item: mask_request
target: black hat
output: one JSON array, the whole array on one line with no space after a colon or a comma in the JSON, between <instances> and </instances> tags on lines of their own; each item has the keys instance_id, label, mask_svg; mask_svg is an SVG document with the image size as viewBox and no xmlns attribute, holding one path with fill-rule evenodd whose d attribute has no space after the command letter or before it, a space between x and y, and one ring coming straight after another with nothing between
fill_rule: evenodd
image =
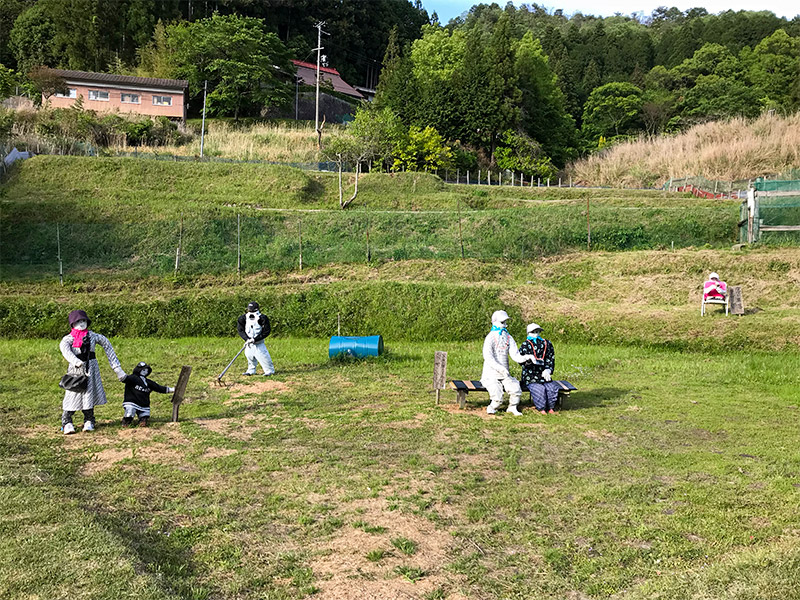
<instances>
[{"instance_id":1,"label":"black hat","mask_svg":"<svg viewBox=\"0 0 800 600\"><path fill-rule=\"evenodd\" d=\"M87 324L91 324L91 320L88 317L85 311L81 310L74 310L69 313L68 317L68 321L70 326L74 326L78 321L82 320L86 320Z\"/></svg>"},{"instance_id":2,"label":"black hat","mask_svg":"<svg viewBox=\"0 0 800 600\"><path fill-rule=\"evenodd\" d=\"M256 302L250 302L247 307L247 312L255 312L259 310L259 304Z\"/></svg>"},{"instance_id":3,"label":"black hat","mask_svg":"<svg viewBox=\"0 0 800 600\"><path fill-rule=\"evenodd\" d=\"M133 372L134 375L141 375L143 371L147 371L143 375L146 376L152 373L152 370L150 366L144 362L140 362L134 367Z\"/></svg>"}]
</instances>

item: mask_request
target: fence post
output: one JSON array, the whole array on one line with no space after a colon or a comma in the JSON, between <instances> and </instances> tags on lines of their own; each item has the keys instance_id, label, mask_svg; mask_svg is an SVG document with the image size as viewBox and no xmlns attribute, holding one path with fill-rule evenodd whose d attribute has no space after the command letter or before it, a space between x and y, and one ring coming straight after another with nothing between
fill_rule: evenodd
<instances>
[{"instance_id":1,"label":"fence post","mask_svg":"<svg viewBox=\"0 0 800 600\"><path fill-rule=\"evenodd\" d=\"M457 184L460 183L460 169L458 169L457 172L457 178L456 182Z\"/></svg>"},{"instance_id":2,"label":"fence post","mask_svg":"<svg viewBox=\"0 0 800 600\"><path fill-rule=\"evenodd\" d=\"M366 239L366 257L368 265L371 261L371 257L370 236L370 223L369 218L367 218Z\"/></svg>"},{"instance_id":3,"label":"fence post","mask_svg":"<svg viewBox=\"0 0 800 600\"><path fill-rule=\"evenodd\" d=\"M241 267L241 258L240 235L240 214L237 214L237 275L240 275Z\"/></svg>"},{"instance_id":4,"label":"fence post","mask_svg":"<svg viewBox=\"0 0 800 600\"><path fill-rule=\"evenodd\" d=\"M502 170L501 170L498 175L498 185L502 186Z\"/></svg>"},{"instance_id":5,"label":"fence post","mask_svg":"<svg viewBox=\"0 0 800 600\"><path fill-rule=\"evenodd\" d=\"M464 249L462 233L462 227L460 207L460 199L457 200L458 224L459 236L460 248L461 258L464 259Z\"/></svg>"},{"instance_id":6,"label":"fence post","mask_svg":"<svg viewBox=\"0 0 800 600\"><path fill-rule=\"evenodd\" d=\"M174 271L174 275L176 276L179 268L181 252L182 242L183 213L181 212L179 227L179 237L178 244L176 250L176 255Z\"/></svg>"},{"instance_id":7,"label":"fence post","mask_svg":"<svg viewBox=\"0 0 800 600\"><path fill-rule=\"evenodd\" d=\"M590 251L591 247L591 242L590 219L590 202L589 195L587 192L586 199L586 205L587 227L587 251Z\"/></svg>"},{"instance_id":8,"label":"fence post","mask_svg":"<svg viewBox=\"0 0 800 600\"><path fill-rule=\"evenodd\" d=\"M60 241L60 226L57 222L57 257L59 264L59 281L61 286L63 286L63 263L61 254Z\"/></svg>"},{"instance_id":9,"label":"fence post","mask_svg":"<svg viewBox=\"0 0 800 600\"><path fill-rule=\"evenodd\" d=\"M481 171L479 168L478 171L477 184L480 185L481 181Z\"/></svg>"},{"instance_id":10,"label":"fence post","mask_svg":"<svg viewBox=\"0 0 800 600\"><path fill-rule=\"evenodd\" d=\"M541 187L541 179L539 176L537 179L537 188L540 187Z\"/></svg>"},{"instance_id":11,"label":"fence post","mask_svg":"<svg viewBox=\"0 0 800 600\"><path fill-rule=\"evenodd\" d=\"M549 189L550 185L550 179L548 176L547 181L547 186Z\"/></svg>"},{"instance_id":12,"label":"fence post","mask_svg":"<svg viewBox=\"0 0 800 600\"><path fill-rule=\"evenodd\" d=\"M487 185L491 186L491 174L490 170L487 170Z\"/></svg>"},{"instance_id":13,"label":"fence post","mask_svg":"<svg viewBox=\"0 0 800 600\"><path fill-rule=\"evenodd\" d=\"M302 219L298 217L298 226L299 248L299 270L302 271L303 262L302 255Z\"/></svg>"},{"instance_id":14,"label":"fence post","mask_svg":"<svg viewBox=\"0 0 800 600\"><path fill-rule=\"evenodd\" d=\"M468 186L470 182L470 179L469 174L470 176L469 170L467 170L466 177L466 182Z\"/></svg>"}]
</instances>

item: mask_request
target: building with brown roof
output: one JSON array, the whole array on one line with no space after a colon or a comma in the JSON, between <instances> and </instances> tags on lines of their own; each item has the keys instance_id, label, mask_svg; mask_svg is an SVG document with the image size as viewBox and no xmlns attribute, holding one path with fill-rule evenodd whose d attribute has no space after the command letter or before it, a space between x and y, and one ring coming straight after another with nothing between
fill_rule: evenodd
<instances>
[{"instance_id":1,"label":"building with brown roof","mask_svg":"<svg viewBox=\"0 0 800 600\"><path fill-rule=\"evenodd\" d=\"M84 109L100 112L110 112L131 113L152 116L165 116L169 118L185 120L188 103L188 80L179 80L141 77L67 70L51 69L52 73L63 79L66 85L67 93L52 95L49 100L52 107L70 107L82 96Z\"/></svg>"}]
</instances>

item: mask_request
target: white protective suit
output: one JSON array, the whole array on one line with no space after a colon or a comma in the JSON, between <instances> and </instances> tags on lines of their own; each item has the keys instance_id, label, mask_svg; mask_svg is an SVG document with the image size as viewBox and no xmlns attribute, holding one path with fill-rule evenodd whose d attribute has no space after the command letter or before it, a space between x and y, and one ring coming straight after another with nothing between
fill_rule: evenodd
<instances>
[{"instance_id":1,"label":"white protective suit","mask_svg":"<svg viewBox=\"0 0 800 600\"><path fill-rule=\"evenodd\" d=\"M255 312L250 312L245 315L246 319L244 329L250 341L245 349L245 356L247 357L248 367L246 374L255 374L257 369L259 363L263 370L265 375L274 375L275 369L269 353L263 340L258 341L254 341L262 332L262 325L259 323L261 314L257 309Z\"/></svg>"},{"instance_id":2,"label":"white protective suit","mask_svg":"<svg viewBox=\"0 0 800 600\"><path fill-rule=\"evenodd\" d=\"M481 384L488 390L491 402L486 411L491 414L497 411L502 402L504 390L509 394L509 403L508 412L518 414L518 406L521 396L520 382L509 373L509 358L520 364L529 359L519 354L517 344L508 332L503 326L509 317L504 311L496 311L492 316L493 330L486 336L483 347L483 357L484 361L481 379ZM502 327L500 331L495 329Z\"/></svg>"}]
</instances>

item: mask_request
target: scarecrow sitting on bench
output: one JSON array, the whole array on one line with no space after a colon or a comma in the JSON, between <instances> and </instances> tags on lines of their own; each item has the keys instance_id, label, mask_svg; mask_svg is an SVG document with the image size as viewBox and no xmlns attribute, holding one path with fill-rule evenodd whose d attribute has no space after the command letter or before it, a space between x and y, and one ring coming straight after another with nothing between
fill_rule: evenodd
<instances>
[{"instance_id":1,"label":"scarecrow sitting on bench","mask_svg":"<svg viewBox=\"0 0 800 600\"><path fill-rule=\"evenodd\" d=\"M527 338L519 349L519 354L523 356L533 356L533 360L522 364L522 383L529 391L534 405L537 411L542 414L556 414L555 408L557 404L559 391L563 388L551 379L555 366L555 355L552 343L541 336L542 328L534 322L527 326Z\"/></svg>"}]
</instances>

